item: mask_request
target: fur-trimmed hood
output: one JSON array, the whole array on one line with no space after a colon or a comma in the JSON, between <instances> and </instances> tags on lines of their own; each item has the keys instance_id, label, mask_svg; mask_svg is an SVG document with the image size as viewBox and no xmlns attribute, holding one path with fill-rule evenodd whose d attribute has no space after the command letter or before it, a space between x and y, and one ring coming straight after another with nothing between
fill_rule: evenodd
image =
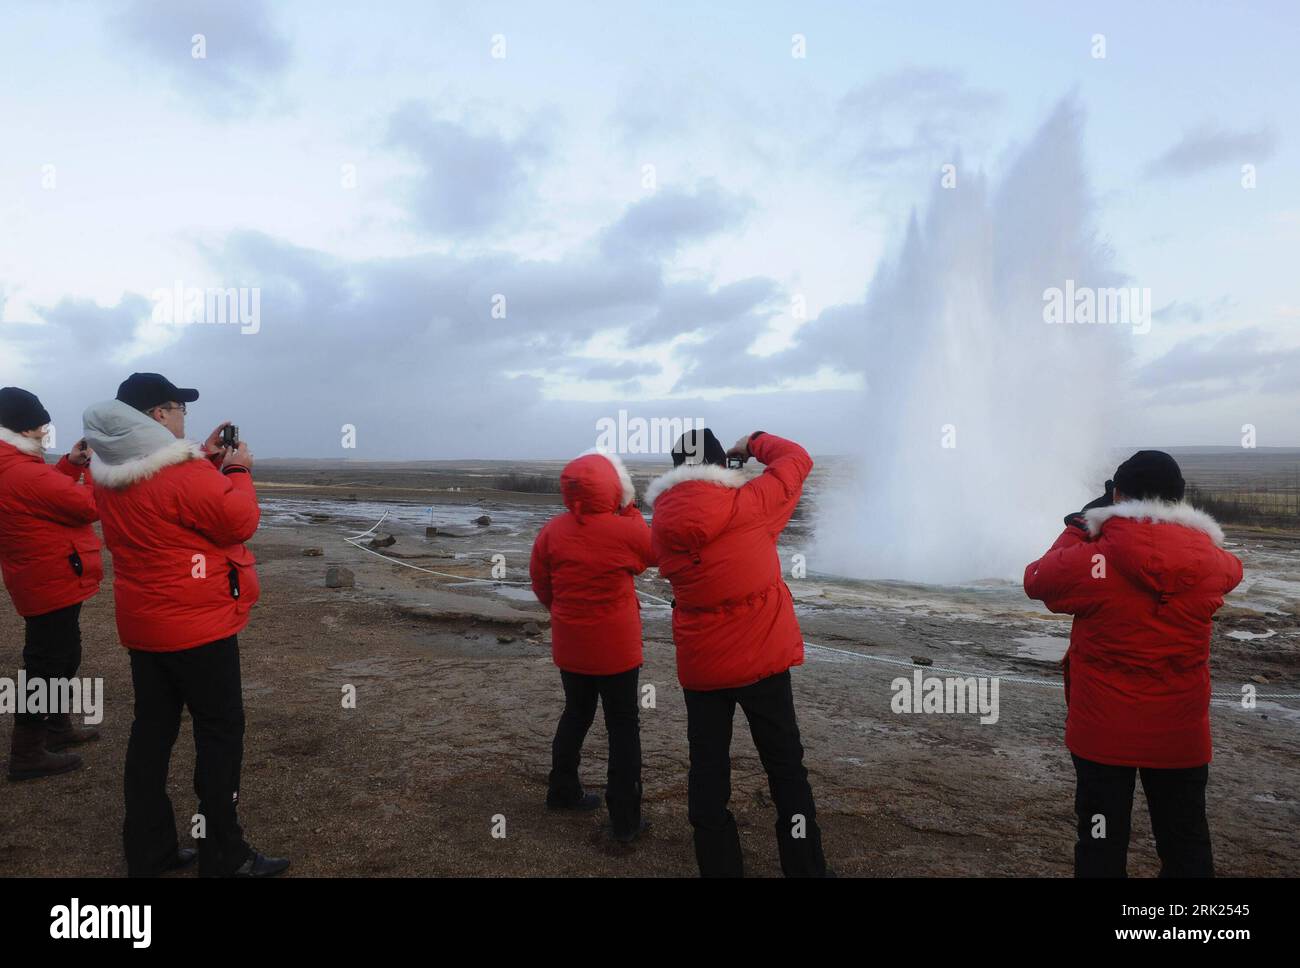
<instances>
[{"instance_id":1,"label":"fur-trimmed hood","mask_svg":"<svg viewBox=\"0 0 1300 968\"><path fill-rule=\"evenodd\" d=\"M30 438L17 433L5 427L0 426L0 442L10 445L20 453L31 457L43 458L44 448L41 438Z\"/></svg>"},{"instance_id":2,"label":"fur-trimmed hood","mask_svg":"<svg viewBox=\"0 0 1300 968\"><path fill-rule=\"evenodd\" d=\"M112 489L121 489L152 477L164 468L190 460L204 458L203 448L191 441L177 438L161 424L127 404L113 400L90 406L83 414L84 436L92 451L91 472L96 485Z\"/></svg>"},{"instance_id":3,"label":"fur-trimmed hood","mask_svg":"<svg viewBox=\"0 0 1300 968\"><path fill-rule=\"evenodd\" d=\"M596 455L603 457L611 464L617 475L621 490L621 496L620 507L625 507L635 501L636 495L635 488L630 476L619 454L596 449L588 450L583 456Z\"/></svg>"},{"instance_id":4,"label":"fur-trimmed hood","mask_svg":"<svg viewBox=\"0 0 1300 968\"><path fill-rule=\"evenodd\" d=\"M1085 513L1085 520L1108 566L1159 597L1162 604L1177 596L1202 594L1208 591L1221 595L1236 585L1241 577L1241 562L1222 549L1223 531L1210 516L1184 502L1173 503L1156 500L1134 500L1092 509ZM1118 522L1109 528L1105 522Z\"/></svg>"},{"instance_id":5,"label":"fur-trimmed hood","mask_svg":"<svg viewBox=\"0 0 1300 968\"><path fill-rule=\"evenodd\" d=\"M653 480L645 493L645 502L647 506L652 506L658 498L671 488L689 481L704 481L728 488L738 488L744 485L748 479L741 470L710 464L683 464Z\"/></svg>"},{"instance_id":6,"label":"fur-trimmed hood","mask_svg":"<svg viewBox=\"0 0 1300 968\"><path fill-rule=\"evenodd\" d=\"M566 507L577 515L617 512L635 502L635 489L628 472L620 457L616 454L593 449L569 462L561 472L561 490Z\"/></svg>"},{"instance_id":7,"label":"fur-trimmed hood","mask_svg":"<svg viewBox=\"0 0 1300 968\"><path fill-rule=\"evenodd\" d=\"M697 552L717 538L733 519L737 490L746 483L746 477L741 471L710 464L684 464L652 481L645 500L656 503L653 526L654 532L664 547ZM697 488L679 489L679 485L696 482L713 486Z\"/></svg>"},{"instance_id":8,"label":"fur-trimmed hood","mask_svg":"<svg viewBox=\"0 0 1300 968\"><path fill-rule=\"evenodd\" d=\"M1116 517L1156 523L1168 523L1181 525L1207 534L1217 547L1223 547L1224 535L1220 525L1208 514L1185 502L1165 502L1152 499L1124 501L1107 506L1089 509L1084 515L1090 536L1094 538L1099 536L1105 521Z\"/></svg>"}]
</instances>

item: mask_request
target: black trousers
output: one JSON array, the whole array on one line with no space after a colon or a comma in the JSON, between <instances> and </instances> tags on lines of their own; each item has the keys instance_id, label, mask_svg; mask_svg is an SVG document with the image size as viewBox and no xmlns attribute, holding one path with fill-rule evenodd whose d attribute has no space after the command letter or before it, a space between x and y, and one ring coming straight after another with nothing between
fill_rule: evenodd
<instances>
[{"instance_id":1,"label":"black trousers","mask_svg":"<svg viewBox=\"0 0 1300 968\"><path fill-rule=\"evenodd\" d=\"M76 676L80 666L82 653L81 634L79 623L81 603L25 620L25 641L23 653L23 666L29 679L41 678L47 680L62 678L70 679ZM43 713L22 713L15 716L16 722L40 722L48 718Z\"/></svg>"},{"instance_id":2,"label":"black trousers","mask_svg":"<svg viewBox=\"0 0 1300 968\"><path fill-rule=\"evenodd\" d=\"M548 804L559 807L573 804L584 795L578 772L583 741L594 719L597 700L601 703L609 742L606 803L615 835L635 833L640 827L642 794L638 699L639 667L617 675L597 676L561 671L565 702L552 745L552 767L549 777Z\"/></svg>"},{"instance_id":3,"label":"black trousers","mask_svg":"<svg viewBox=\"0 0 1300 968\"><path fill-rule=\"evenodd\" d=\"M178 841L174 815L166 788L171 753L179 732L182 708L187 706L191 714L196 754L194 784L204 836L197 841L201 874L229 874L246 860L250 853L238 822L237 805L245 726L237 635L201 646L175 652L158 653L131 650L130 658L135 697L134 717L127 751L124 782L125 814L123 837L128 870L133 876L159 873L176 853Z\"/></svg>"},{"instance_id":4,"label":"black trousers","mask_svg":"<svg viewBox=\"0 0 1300 968\"><path fill-rule=\"evenodd\" d=\"M791 679L788 671L744 687L711 691L685 690L690 758L688 789L689 813L700 872L703 877L743 877L743 859L735 818L727 807L731 792L731 767L730 750L735 706L739 703L749 723L750 732L768 777L770 793L777 809L776 834L782 870L786 876L825 876L826 868L812 791L808 781L794 706Z\"/></svg>"},{"instance_id":5,"label":"black trousers","mask_svg":"<svg viewBox=\"0 0 1300 968\"><path fill-rule=\"evenodd\" d=\"M1160 877L1214 877L1214 873L1205 797L1209 765L1185 769L1140 768L1105 765L1072 755L1077 777L1075 807L1078 823L1075 856L1075 877L1125 877L1136 774L1140 772L1161 865Z\"/></svg>"}]
</instances>

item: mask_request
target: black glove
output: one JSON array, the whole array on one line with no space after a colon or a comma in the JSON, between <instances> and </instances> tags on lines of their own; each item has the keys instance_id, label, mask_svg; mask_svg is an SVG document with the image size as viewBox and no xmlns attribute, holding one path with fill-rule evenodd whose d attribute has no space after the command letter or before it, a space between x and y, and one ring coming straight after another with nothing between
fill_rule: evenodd
<instances>
[{"instance_id":1,"label":"black glove","mask_svg":"<svg viewBox=\"0 0 1300 968\"><path fill-rule=\"evenodd\" d=\"M1082 513L1093 508L1110 506L1114 503L1113 499L1115 487L1114 480L1107 480L1105 483L1105 490L1104 495L1083 506Z\"/></svg>"},{"instance_id":2,"label":"black glove","mask_svg":"<svg viewBox=\"0 0 1300 968\"><path fill-rule=\"evenodd\" d=\"M1093 508L1110 506L1114 503L1113 498L1115 485L1113 480L1106 480L1105 485L1105 490L1104 494L1085 505L1079 512L1075 512L1065 516L1064 523L1068 526L1074 526L1086 530L1085 512Z\"/></svg>"}]
</instances>

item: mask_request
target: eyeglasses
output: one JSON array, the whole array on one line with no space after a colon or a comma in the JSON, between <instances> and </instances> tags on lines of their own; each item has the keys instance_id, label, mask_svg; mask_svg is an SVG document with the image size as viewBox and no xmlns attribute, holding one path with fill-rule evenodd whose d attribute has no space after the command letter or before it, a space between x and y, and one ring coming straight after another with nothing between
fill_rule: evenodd
<instances>
[{"instance_id":1,"label":"eyeglasses","mask_svg":"<svg viewBox=\"0 0 1300 968\"><path fill-rule=\"evenodd\" d=\"M156 409L167 411L179 410L183 415L187 414L187 405L183 403L175 405L158 406Z\"/></svg>"}]
</instances>

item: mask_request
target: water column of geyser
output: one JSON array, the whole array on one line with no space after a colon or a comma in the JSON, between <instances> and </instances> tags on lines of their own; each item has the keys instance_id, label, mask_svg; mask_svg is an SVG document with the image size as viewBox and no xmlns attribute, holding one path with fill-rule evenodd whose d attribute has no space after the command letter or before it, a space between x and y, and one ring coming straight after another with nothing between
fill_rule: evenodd
<instances>
[{"instance_id":1,"label":"water column of geyser","mask_svg":"<svg viewBox=\"0 0 1300 968\"><path fill-rule=\"evenodd\" d=\"M1111 267L1109 252L1096 238L1081 149L1081 111L1066 100L1012 160L995 187L979 174L958 169L955 187L935 187L923 221L913 216L897 254L878 270L868 289L862 329L844 349L861 359L867 386L856 418L844 421L858 465L851 480L834 486L819 511L812 569L836 574L942 583L992 578L1017 578L1060 532L1062 516L1100 493L1124 402L1120 396L1135 326L1118 324L1051 324L1044 321L1044 291L1052 287L1113 287L1127 282Z\"/></svg>"}]
</instances>

